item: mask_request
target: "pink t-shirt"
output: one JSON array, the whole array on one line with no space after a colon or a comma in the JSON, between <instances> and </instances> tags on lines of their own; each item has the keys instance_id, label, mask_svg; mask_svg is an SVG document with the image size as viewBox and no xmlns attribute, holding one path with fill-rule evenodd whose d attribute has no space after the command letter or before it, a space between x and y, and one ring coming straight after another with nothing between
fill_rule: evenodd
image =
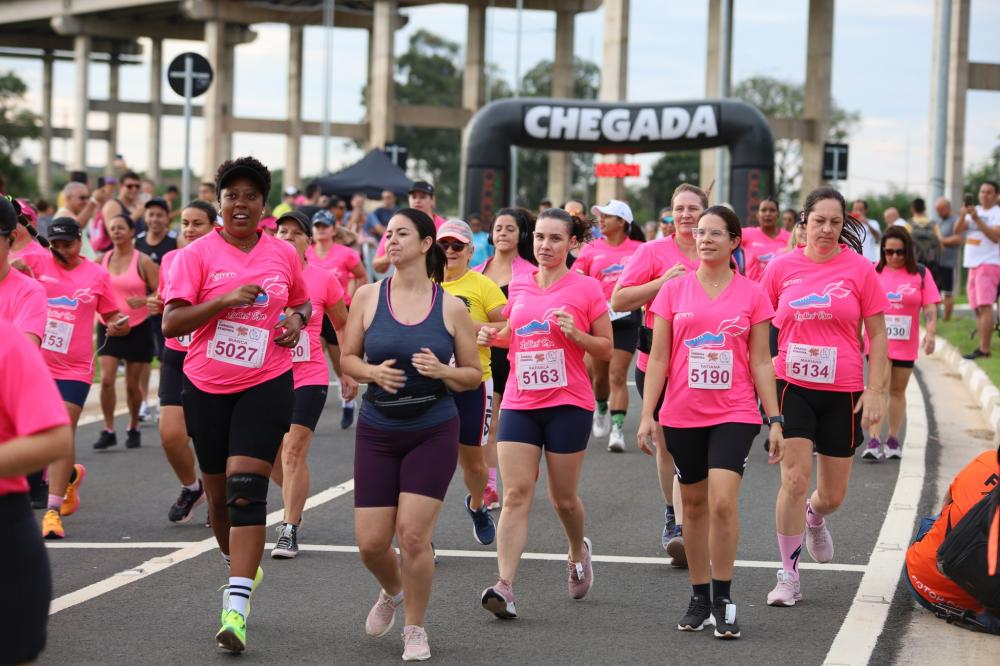
<instances>
[{"instance_id":1,"label":"pink t-shirt","mask_svg":"<svg viewBox=\"0 0 1000 666\"><path fill-rule=\"evenodd\" d=\"M383 234L378 245L376 253L376 257L384 256L385 252L386 236ZM441 225L445 223L447 219L438 215L434 215L433 219L435 225L435 229L439 229Z\"/></svg>"},{"instance_id":2,"label":"pink t-shirt","mask_svg":"<svg viewBox=\"0 0 1000 666\"><path fill-rule=\"evenodd\" d=\"M779 328L779 353L775 361L776 376L798 386L829 391L863 391L863 361L858 336L858 325L861 319L887 311L889 304L871 261L842 244L840 253L829 261L818 263L805 256L803 247L772 260L764 273L761 283L776 310L774 325Z\"/></svg>"},{"instance_id":3,"label":"pink t-shirt","mask_svg":"<svg viewBox=\"0 0 1000 666\"><path fill-rule=\"evenodd\" d=\"M308 264L330 271L340 283L346 305L350 306L351 298L348 292L350 281L354 278L353 269L361 263L360 255L351 248L334 242L325 258L319 258L315 251L315 246L310 246L306 252L306 260Z\"/></svg>"},{"instance_id":4,"label":"pink t-shirt","mask_svg":"<svg viewBox=\"0 0 1000 666\"><path fill-rule=\"evenodd\" d=\"M709 298L694 272L667 282L652 303L651 312L672 324L672 339L666 395L659 416L661 425L679 428L695 428L728 423L757 423L761 422L749 360L749 339L751 326L773 318L774 312L762 288L750 279L735 273L731 282L716 299Z\"/></svg>"},{"instance_id":5,"label":"pink t-shirt","mask_svg":"<svg viewBox=\"0 0 1000 666\"><path fill-rule=\"evenodd\" d=\"M28 277L13 267L9 267L8 275L0 281L0 318L11 322L19 332L33 334L41 340L45 332L47 313L47 299L44 288L37 282Z\"/></svg>"},{"instance_id":6,"label":"pink t-shirt","mask_svg":"<svg viewBox=\"0 0 1000 666\"><path fill-rule=\"evenodd\" d=\"M905 269L892 269L886 265L881 273L877 273L889 303L885 314L888 337L888 357L893 360L902 361L915 361L918 356L920 315L924 305L941 303L940 294L929 269L925 269L923 280L919 273L915 274L908 273ZM866 330L865 337L865 354L869 352L869 340Z\"/></svg>"},{"instance_id":7,"label":"pink t-shirt","mask_svg":"<svg viewBox=\"0 0 1000 666\"><path fill-rule=\"evenodd\" d=\"M31 435L57 426L70 424L68 414L56 385L47 369L38 349L32 344L9 322L0 320L0 339L6 340L0 349L0 367L4 368L0 375L0 447L15 438ZM13 477L0 477L0 496L28 492L29 487L25 477L21 475Z\"/></svg>"},{"instance_id":8,"label":"pink t-shirt","mask_svg":"<svg viewBox=\"0 0 1000 666\"><path fill-rule=\"evenodd\" d=\"M768 263L776 257L787 252L787 248L791 233L781 228L776 238L772 238L763 232L760 227L747 227L742 230L742 246L753 258L752 262L748 257L746 269L746 275L752 279L759 282Z\"/></svg>"},{"instance_id":9,"label":"pink t-shirt","mask_svg":"<svg viewBox=\"0 0 1000 666\"><path fill-rule=\"evenodd\" d=\"M159 299L165 302L164 296L167 291L167 287L174 262L180 250L173 250L166 253L161 260L160 269L160 275L157 293ZM183 353L187 353L192 338L191 333L173 338L165 338L165 348Z\"/></svg>"},{"instance_id":10,"label":"pink t-shirt","mask_svg":"<svg viewBox=\"0 0 1000 666\"><path fill-rule=\"evenodd\" d=\"M605 238L599 238L583 247L572 268L583 274L594 278L601 282L606 300L610 300L615 285L625 269L631 257L643 243L627 237L619 246L610 245Z\"/></svg>"},{"instance_id":11,"label":"pink t-shirt","mask_svg":"<svg viewBox=\"0 0 1000 666\"><path fill-rule=\"evenodd\" d=\"M80 264L71 270L67 270L50 255L44 256L38 255L25 260L45 290L48 303L46 329L42 341L42 355L54 379L92 382L94 370L93 326L96 315L107 315L118 310L109 273L100 265L83 258Z\"/></svg>"},{"instance_id":12,"label":"pink t-shirt","mask_svg":"<svg viewBox=\"0 0 1000 666\"><path fill-rule=\"evenodd\" d=\"M328 386L329 380L329 372L322 345L320 341L323 318L326 309L344 298L345 293L340 283L332 273L317 266L307 265L303 271L303 277L307 285L312 307L312 313L305 329L300 335L299 343L292 353L294 381L294 388L312 385Z\"/></svg>"},{"instance_id":13,"label":"pink t-shirt","mask_svg":"<svg viewBox=\"0 0 1000 666\"><path fill-rule=\"evenodd\" d=\"M138 267L141 253L137 250L133 250L128 268L123 272L117 275L111 274L109 264L114 252L110 251L103 256L101 261L102 265L110 273L112 285L115 291L119 311L129 317L129 325L134 327L145 321L149 316L149 311L145 303L140 307L134 308L128 304L126 299L134 297L146 298L147 292L147 283L140 274Z\"/></svg>"},{"instance_id":14,"label":"pink t-shirt","mask_svg":"<svg viewBox=\"0 0 1000 666\"><path fill-rule=\"evenodd\" d=\"M539 268L519 255L515 255L511 265L511 279L526 274L533 274ZM484 262L470 269L480 273L485 273L486 269L496 257L491 257Z\"/></svg>"},{"instance_id":15,"label":"pink t-shirt","mask_svg":"<svg viewBox=\"0 0 1000 666\"><path fill-rule=\"evenodd\" d=\"M274 345L274 340L282 331L276 327L285 307L302 305L310 298L302 273L301 259L289 243L264 234L248 254L224 241L217 229L180 250L174 262L164 301L168 304L175 301L199 304L224 295L243 285L256 284L264 289L252 305L224 309L192 333L192 342L184 363L185 376L198 388L208 393L227 394L239 392L274 378L291 369L291 349Z\"/></svg>"},{"instance_id":16,"label":"pink t-shirt","mask_svg":"<svg viewBox=\"0 0 1000 666\"><path fill-rule=\"evenodd\" d=\"M554 311L561 308L572 315L578 328L590 333L592 323L608 311L600 283L594 279L569 270L562 278L546 289L539 288L534 274L515 277L509 285L509 297L503 313L511 328L512 334L508 355L511 367L502 403L504 409L539 409L562 405L573 405L592 411L594 407L594 395L584 362L584 351L565 337L558 325Z\"/></svg>"},{"instance_id":17,"label":"pink t-shirt","mask_svg":"<svg viewBox=\"0 0 1000 666\"><path fill-rule=\"evenodd\" d=\"M689 260L677 246L673 236L642 243L632 255L628 263L618 279L618 284L624 287L641 286L659 278L679 261L690 272L697 270L699 260ZM653 314L650 309L653 299L645 303L644 327L653 328ZM640 351L637 354L637 366L639 370L645 371L648 359L648 355Z\"/></svg>"}]
</instances>

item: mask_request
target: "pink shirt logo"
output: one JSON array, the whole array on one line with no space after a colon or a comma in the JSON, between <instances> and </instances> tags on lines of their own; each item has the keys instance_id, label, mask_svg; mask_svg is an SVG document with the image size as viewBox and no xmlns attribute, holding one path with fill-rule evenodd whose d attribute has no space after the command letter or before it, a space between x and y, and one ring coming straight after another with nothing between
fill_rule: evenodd
<instances>
[{"instance_id":1,"label":"pink shirt logo","mask_svg":"<svg viewBox=\"0 0 1000 666\"><path fill-rule=\"evenodd\" d=\"M287 291L285 284L281 282L282 278L278 275L265 279L262 284L263 291L257 295L252 305L243 305L237 307L267 307L270 301L270 295L278 296L285 294Z\"/></svg>"},{"instance_id":2,"label":"pink shirt logo","mask_svg":"<svg viewBox=\"0 0 1000 666\"><path fill-rule=\"evenodd\" d=\"M890 291L886 292L886 295L891 304L895 305L894 310L903 306L897 305L902 303L904 295L916 294L918 290L908 284L899 286L898 291Z\"/></svg>"},{"instance_id":3,"label":"pink shirt logo","mask_svg":"<svg viewBox=\"0 0 1000 666\"><path fill-rule=\"evenodd\" d=\"M689 348L704 348L721 347L725 345L725 336L737 337L748 330L748 327L738 325L739 316L721 321L718 328L715 333L707 331L693 338L684 340L684 344Z\"/></svg>"},{"instance_id":4,"label":"pink shirt logo","mask_svg":"<svg viewBox=\"0 0 1000 666\"><path fill-rule=\"evenodd\" d=\"M832 302L832 297L845 298L851 294L849 290L842 287L843 280L828 284L820 294L814 292L804 297L792 301L788 303L789 307L796 309L824 309L829 307Z\"/></svg>"},{"instance_id":5,"label":"pink shirt logo","mask_svg":"<svg viewBox=\"0 0 1000 666\"><path fill-rule=\"evenodd\" d=\"M533 319L528 323L516 329L515 334L522 337L528 337L536 335L547 335L550 331L550 321L555 321L554 312L560 309L559 307L546 310L541 320Z\"/></svg>"},{"instance_id":6,"label":"pink shirt logo","mask_svg":"<svg viewBox=\"0 0 1000 666\"><path fill-rule=\"evenodd\" d=\"M48 303L49 307L70 310L76 310L80 303L90 303L95 298L90 292L90 288L83 288L75 291L71 297L63 295L56 298L49 298Z\"/></svg>"}]
</instances>

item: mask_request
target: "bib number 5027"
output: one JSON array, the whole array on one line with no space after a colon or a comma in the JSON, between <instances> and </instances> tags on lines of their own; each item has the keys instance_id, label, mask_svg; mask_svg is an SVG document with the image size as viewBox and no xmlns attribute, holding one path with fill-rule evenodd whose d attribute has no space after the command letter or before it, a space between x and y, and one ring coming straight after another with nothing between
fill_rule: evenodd
<instances>
[{"instance_id":1,"label":"bib number 5027","mask_svg":"<svg viewBox=\"0 0 1000 666\"><path fill-rule=\"evenodd\" d=\"M207 356L221 362L248 368L258 368L262 367L269 337L269 332L265 329L225 320L220 320L217 324L215 334L209 344Z\"/></svg>"}]
</instances>

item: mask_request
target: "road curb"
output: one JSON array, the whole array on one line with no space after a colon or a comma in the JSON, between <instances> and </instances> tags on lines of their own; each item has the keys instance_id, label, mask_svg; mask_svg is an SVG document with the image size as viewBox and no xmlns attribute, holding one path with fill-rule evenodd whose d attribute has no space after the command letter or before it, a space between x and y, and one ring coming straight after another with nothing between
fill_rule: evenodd
<instances>
[{"instance_id":1,"label":"road curb","mask_svg":"<svg viewBox=\"0 0 1000 666\"><path fill-rule=\"evenodd\" d=\"M958 348L940 336L936 336L936 346L940 357L944 359L950 368L958 374L976 401L987 423L993 431L993 443L995 447L1000 441L1000 391L992 382L987 375L975 362L964 359Z\"/></svg>"}]
</instances>

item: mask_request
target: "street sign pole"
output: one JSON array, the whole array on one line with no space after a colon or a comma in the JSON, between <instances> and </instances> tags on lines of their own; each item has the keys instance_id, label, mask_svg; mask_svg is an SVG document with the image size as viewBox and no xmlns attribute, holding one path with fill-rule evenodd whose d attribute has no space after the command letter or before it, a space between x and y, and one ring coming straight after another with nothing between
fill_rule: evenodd
<instances>
[{"instance_id":1,"label":"street sign pole","mask_svg":"<svg viewBox=\"0 0 1000 666\"><path fill-rule=\"evenodd\" d=\"M209 88L213 79L211 64L201 54L187 52L178 55L171 62L167 71L167 81L174 93L184 98L184 151L181 189L182 205L186 205L191 196L191 170L190 166L191 154L191 138L192 100L204 94Z\"/></svg>"},{"instance_id":2,"label":"street sign pole","mask_svg":"<svg viewBox=\"0 0 1000 666\"><path fill-rule=\"evenodd\" d=\"M192 99L193 91L193 60L188 55L185 59L184 80L184 96L185 100L184 113L185 128L184 133L184 158L182 182L182 205L186 205L190 200L190 164L191 142Z\"/></svg>"}]
</instances>

